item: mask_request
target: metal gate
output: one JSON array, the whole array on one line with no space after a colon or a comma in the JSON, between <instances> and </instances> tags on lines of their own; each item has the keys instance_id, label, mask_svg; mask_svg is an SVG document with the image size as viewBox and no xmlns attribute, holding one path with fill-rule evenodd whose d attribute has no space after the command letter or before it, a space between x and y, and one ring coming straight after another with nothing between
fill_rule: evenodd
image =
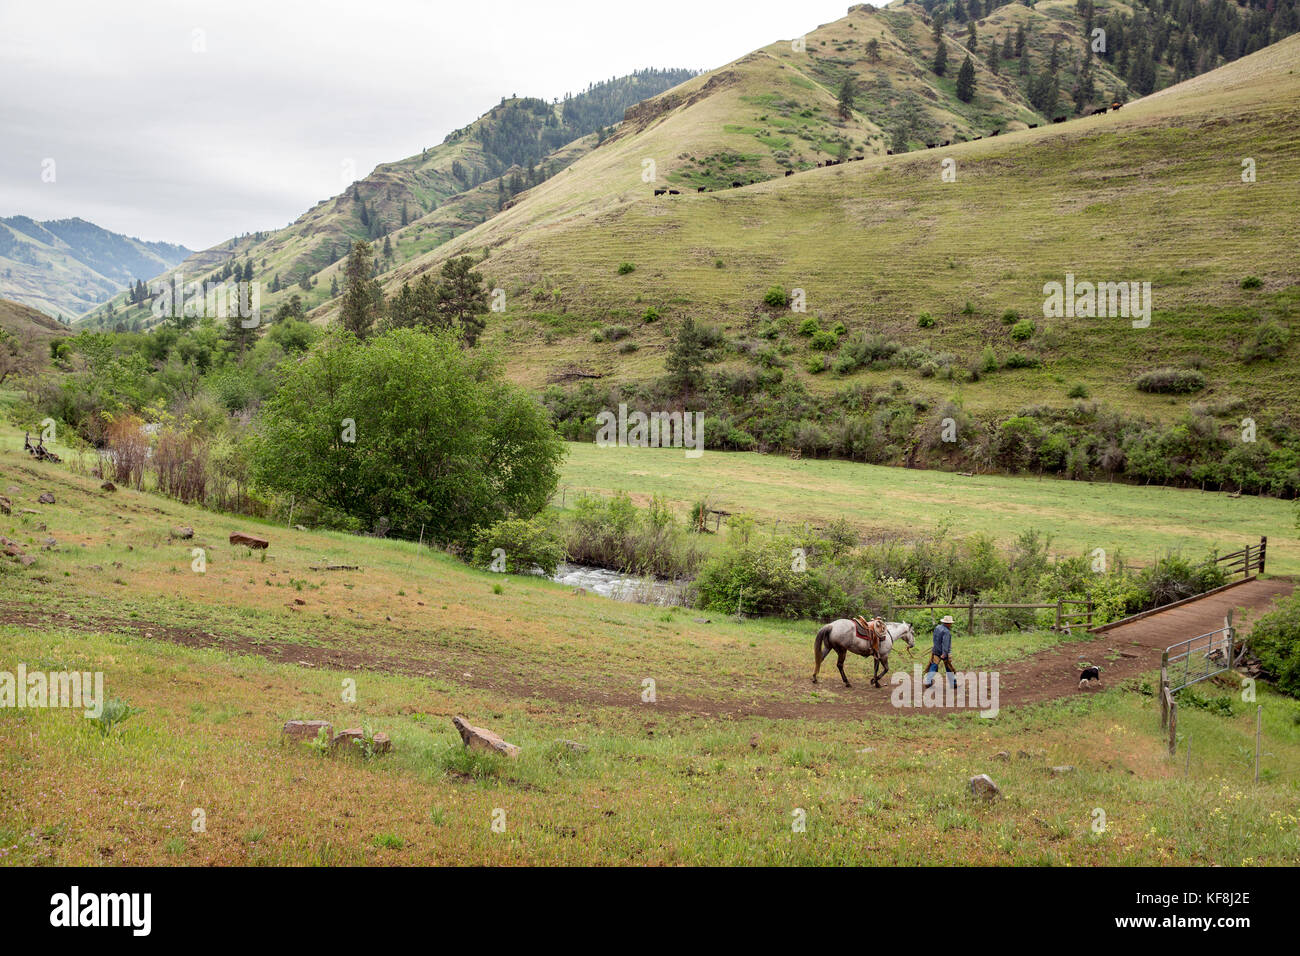
<instances>
[{"instance_id":1,"label":"metal gate","mask_svg":"<svg viewBox=\"0 0 1300 956\"><path fill-rule=\"evenodd\" d=\"M1235 631L1230 612L1225 618L1223 627L1170 646L1163 652L1161 668L1162 686L1173 692L1228 670L1234 665Z\"/></svg>"}]
</instances>

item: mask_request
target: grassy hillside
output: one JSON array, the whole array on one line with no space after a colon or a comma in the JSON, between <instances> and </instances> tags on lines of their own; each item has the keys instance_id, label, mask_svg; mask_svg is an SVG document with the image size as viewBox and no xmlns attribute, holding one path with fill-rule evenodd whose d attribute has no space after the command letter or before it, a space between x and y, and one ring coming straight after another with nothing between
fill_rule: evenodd
<instances>
[{"instance_id":1,"label":"grassy hillside","mask_svg":"<svg viewBox=\"0 0 1300 956\"><path fill-rule=\"evenodd\" d=\"M148 242L114 233L80 219L39 222L23 215L0 220L0 297L25 303L69 322L79 314L106 301L132 282L159 274L191 254L185 247L163 242Z\"/></svg>"},{"instance_id":2,"label":"grassy hillside","mask_svg":"<svg viewBox=\"0 0 1300 956\"><path fill-rule=\"evenodd\" d=\"M296 294L309 310L331 298L331 283L353 242L362 238L375 244L386 270L416 257L495 214L500 205L539 180L554 175L594 146L606 128L620 120L626 107L693 75L687 70L648 70L593 85L581 93L552 103L532 98L508 97L490 111L419 154L379 166L355 181L343 180L345 187L337 196L322 200L285 228L236 237L210 249L195 253L175 269L189 282L227 279L229 267L252 265L252 279L261 283L262 307L270 312ZM102 308L82 317L80 325L110 329L120 322L131 330L156 324L148 302L133 305L121 297L112 302L115 314L110 318ZM344 165L340 173L345 177L361 172Z\"/></svg>"},{"instance_id":3,"label":"grassy hillside","mask_svg":"<svg viewBox=\"0 0 1300 956\"><path fill-rule=\"evenodd\" d=\"M1190 766L1165 756L1157 706L1136 678L1091 694L1072 689L1074 649L1044 631L956 639L962 666L1015 670L1057 653L1064 699L1005 706L994 720L967 714L899 714L851 662L854 688L808 682L812 622L697 620L698 613L617 603L533 578L494 576L407 543L293 530L217 515L133 491L102 492L96 479L25 459L6 437L0 468L15 514L0 519L0 531L37 558L31 568L0 562L0 626L6 669L103 671L106 695L142 709L105 737L75 711L0 708L0 848L6 863L71 864L744 863L1293 865L1300 857L1293 812L1300 764L1300 707L1263 689L1265 758L1262 784L1251 785L1255 709L1237 705L1228 717L1191 707L1180 709L1179 730L1196 738ZM284 720L316 718L389 733L396 752L372 761L323 756L278 739ZM524 749L518 761L466 754L450 723L454 714L491 728ZM1004 799L985 804L969 797L967 778L986 771L1002 786ZM225 543L235 529L270 537L271 549L259 554ZM1080 652L1120 660L1105 640ZM356 703L341 700L344 680L356 681ZM641 700L646 677L656 681L654 702ZM1108 817L1104 833L1092 830L1099 805ZM205 570L193 571L195 547L204 549ZM191 541L171 536L183 524L195 529ZM1230 695L1233 689L1203 686L1205 696Z\"/></svg>"},{"instance_id":4,"label":"grassy hillside","mask_svg":"<svg viewBox=\"0 0 1300 956\"><path fill-rule=\"evenodd\" d=\"M737 189L654 198L639 178L643 157L661 157L660 175L689 177L688 162L747 98L771 89L774 74L800 79L771 53L760 53L660 98L685 97L638 132L628 129L505 212L386 277L388 290L447 255L488 253L481 268L507 292L507 313L489 326L491 338L509 348L512 376L535 387L574 365L615 382L644 382L662 373L662 358L679 319L688 315L718 324L729 340L721 368L752 366L764 348L776 350L783 374L822 392L857 384L876 388L900 378L909 393L933 402L956 398L972 411L1012 412L1025 403L1067 404L1073 386L1109 406L1166 419L1187 408L1188 398L1140 394L1134 380L1146 370L1168 365L1197 367L1208 382L1195 401L1229 407L1224 423L1246 415L1284 414L1295 387L1299 342L1293 335L1278 360L1246 363L1242 355L1263 322L1289 323L1299 296L1294 270L1300 174L1300 39L1294 38L1113 113L909 155L881 156ZM985 376L925 379L913 370L807 371L815 353L796 327L809 315L827 329L839 322L852 333L878 334L943 355L960 370L991 348L1000 366L1015 351L1041 364ZM1151 327L1136 329L1123 318L1043 318L1044 285L1069 273L1081 280L1152 283ZM806 291L807 316L765 308L763 294L771 285ZM625 343L592 343L592 331L609 324L629 325L637 351L627 355ZM1003 317L1010 311L1035 323L1027 340L1016 341ZM1254 159L1258 181L1242 183L1244 158ZM956 182L941 180L943 159L955 162ZM933 326L919 328L920 313L931 313ZM641 321L650 306L662 319Z\"/></svg>"}]
</instances>

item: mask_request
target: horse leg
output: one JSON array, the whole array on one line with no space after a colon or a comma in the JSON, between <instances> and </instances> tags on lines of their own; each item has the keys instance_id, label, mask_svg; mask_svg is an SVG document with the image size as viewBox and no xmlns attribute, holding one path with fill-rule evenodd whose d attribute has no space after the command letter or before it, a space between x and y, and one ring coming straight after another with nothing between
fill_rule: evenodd
<instances>
[{"instance_id":1,"label":"horse leg","mask_svg":"<svg viewBox=\"0 0 1300 956\"><path fill-rule=\"evenodd\" d=\"M881 681L889 673L888 656L882 660L878 660L877 662L882 668L879 675L874 681L875 686L880 687L881 685Z\"/></svg>"},{"instance_id":2,"label":"horse leg","mask_svg":"<svg viewBox=\"0 0 1300 956\"><path fill-rule=\"evenodd\" d=\"M812 681L814 684L818 683L818 676L822 662L829 653L830 649L829 642L824 639L820 630L814 642L814 653L815 667Z\"/></svg>"},{"instance_id":3,"label":"horse leg","mask_svg":"<svg viewBox=\"0 0 1300 956\"><path fill-rule=\"evenodd\" d=\"M841 675L843 682L846 687L850 687L852 686L845 673L843 665L846 657L846 651L843 649L838 650L837 667Z\"/></svg>"}]
</instances>

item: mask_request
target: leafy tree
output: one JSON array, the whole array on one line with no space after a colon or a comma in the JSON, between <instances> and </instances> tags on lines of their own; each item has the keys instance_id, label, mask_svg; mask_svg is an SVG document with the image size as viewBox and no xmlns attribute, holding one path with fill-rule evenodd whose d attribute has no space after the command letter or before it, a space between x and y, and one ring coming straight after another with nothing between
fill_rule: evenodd
<instances>
[{"instance_id":1,"label":"leafy tree","mask_svg":"<svg viewBox=\"0 0 1300 956\"><path fill-rule=\"evenodd\" d=\"M971 57L968 53L963 63L958 75L956 87L956 94L962 102L971 102L975 92L975 73Z\"/></svg>"},{"instance_id":2,"label":"leafy tree","mask_svg":"<svg viewBox=\"0 0 1300 956\"><path fill-rule=\"evenodd\" d=\"M880 50L880 46L878 38L873 37L866 45L865 51L868 62L874 63L879 62L881 57Z\"/></svg>"},{"instance_id":3,"label":"leafy tree","mask_svg":"<svg viewBox=\"0 0 1300 956\"><path fill-rule=\"evenodd\" d=\"M381 334L364 344L348 331L332 332L306 355L283 363L281 388L263 405L252 453L253 476L265 486L349 517L357 527L371 527L380 521L413 538L423 524L426 536L443 543L471 544L477 531L510 517L529 518L543 510L556 486L564 450L545 410L525 392L499 378L496 367L480 352L463 350L454 334L401 329ZM343 430L343 419L353 419L355 434Z\"/></svg>"},{"instance_id":4,"label":"leafy tree","mask_svg":"<svg viewBox=\"0 0 1300 956\"><path fill-rule=\"evenodd\" d=\"M344 288L340 319L343 327L359 339L365 340L384 311L384 297L379 285L372 277L373 262L371 245L359 239L354 244L344 269Z\"/></svg>"}]
</instances>

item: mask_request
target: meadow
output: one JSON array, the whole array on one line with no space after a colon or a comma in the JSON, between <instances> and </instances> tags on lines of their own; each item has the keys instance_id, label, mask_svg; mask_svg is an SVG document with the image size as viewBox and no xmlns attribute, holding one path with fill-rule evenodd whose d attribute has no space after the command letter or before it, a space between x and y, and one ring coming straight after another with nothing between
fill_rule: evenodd
<instances>
[{"instance_id":1,"label":"meadow","mask_svg":"<svg viewBox=\"0 0 1300 956\"><path fill-rule=\"evenodd\" d=\"M27 570L7 561L0 572L0 669L102 670L109 695L141 710L108 734L69 710L0 710L0 861L10 864L634 863L1292 864L1300 858L1294 802L1300 775L1300 704L1261 689L1267 755L1261 784L1251 783L1255 707L1233 702L1231 717L1187 707L1179 727L1196 742L1189 770L1166 755L1148 677L1106 685L1105 690L1003 709L994 720L965 713L899 715L866 680L861 660L849 664L855 687L808 683L813 622L733 619L611 601L535 578L493 575L412 543L285 528L187 507L145 492L100 490L98 480L27 459L8 436L0 453L0 490L15 503L0 530L38 560ZM316 718L390 733L395 752L372 759L332 757L279 740L284 720ZM1028 632L957 640L963 665L1008 667L1060 644L1059 634ZM450 724L456 714L524 748L516 761L468 753ZM993 775L1004 796L988 804L972 799L966 781L978 772ZM232 530L267 536L265 553L227 545ZM356 702L343 701L344 680L356 681ZM1231 686L1201 689L1204 695L1236 696ZM655 701L644 700L647 677L655 682Z\"/></svg>"}]
</instances>

